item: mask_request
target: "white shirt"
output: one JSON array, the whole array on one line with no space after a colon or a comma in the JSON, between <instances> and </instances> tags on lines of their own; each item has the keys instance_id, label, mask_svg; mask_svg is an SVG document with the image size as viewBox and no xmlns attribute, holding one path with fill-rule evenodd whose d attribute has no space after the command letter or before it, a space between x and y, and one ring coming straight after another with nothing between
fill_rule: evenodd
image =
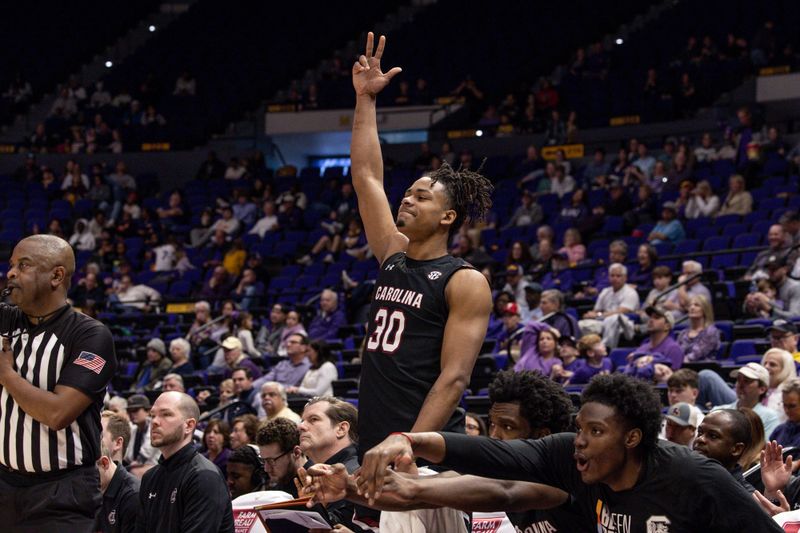
<instances>
[{"instance_id":1,"label":"white shirt","mask_svg":"<svg viewBox=\"0 0 800 533\"><path fill-rule=\"evenodd\" d=\"M594 310L603 312L614 311L622 307L626 308L633 311L639 308L640 301L638 293L632 286L626 284L618 291L614 291L613 287L609 286L601 291L595 305Z\"/></svg>"},{"instance_id":2,"label":"white shirt","mask_svg":"<svg viewBox=\"0 0 800 533\"><path fill-rule=\"evenodd\" d=\"M256 234L263 238L267 232L271 231L278 226L278 217L275 215L266 215L257 221L255 225L251 229L248 233L251 234Z\"/></svg>"},{"instance_id":3,"label":"white shirt","mask_svg":"<svg viewBox=\"0 0 800 533\"><path fill-rule=\"evenodd\" d=\"M159 292L148 286L140 284L131 287L125 291L121 291L116 293L120 303L139 309L145 309L148 300L153 301L160 301L161 296Z\"/></svg>"},{"instance_id":4,"label":"white shirt","mask_svg":"<svg viewBox=\"0 0 800 533\"><path fill-rule=\"evenodd\" d=\"M330 362L326 362L316 369L308 369L298 390L299 394L310 396L333 396L332 382L338 378L338 371L335 365Z\"/></svg>"},{"instance_id":5,"label":"white shirt","mask_svg":"<svg viewBox=\"0 0 800 533\"><path fill-rule=\"evenodd\" d=\"M173 269L175 260L175 247L171 244L166 244L152 249L155 256L154 271L162 272L165 271L169 271Z\"/></svg>"}]
</instances>

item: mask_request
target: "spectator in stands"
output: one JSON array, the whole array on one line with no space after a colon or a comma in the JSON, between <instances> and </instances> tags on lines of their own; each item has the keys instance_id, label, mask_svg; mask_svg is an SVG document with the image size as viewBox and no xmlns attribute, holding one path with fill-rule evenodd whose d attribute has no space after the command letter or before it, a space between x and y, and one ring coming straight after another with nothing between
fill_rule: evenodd
<instances>
[{"instance_id":1,"label":"spectator in stands","mask_svg":"<svg viewBox=\"0 0 800 533\"><path fill-rule=\"evenodd\" d=\"M574 178L566 173L566 168L562 165L556 165L555 171L555 175L550 184L550 193L555 194L561 199L566 195L571 193L575 189L576 185Z\"/></svg>"},{"instance_id":2,"label":"spectator in stands","mask_svg":"<svg viewBox=\"0 0 800 533\"><path fill-rule=\"evenodd\" d=\"M225 165L218 158L215 151L209 151L205 161L200 166L196 174L195 179L202 180L209 180L223 178L225 171Z\"/></svg>"},{"instance_id":3,"label":"spectator in stands","mask_svg":"<svg viewBox=\"0 0 800 533\"><path fill-rule=\"evenodd\" d=\"M567 140L567 132L566 125L560 115L560 112L556 109L552 109L550 112L550 117L547 123L545 134L547 140L547 144L552 145L557 145L565 143Z\"/></svg>"},{"instance_id":4,"label":"spectator in stands","mask_svg":"<svg viewBox=\"0 0 800 533\"><path fill-rule=\"evenodd\" d=\"M541 206L535 202L532 194L528 190L523 190L521 198L521 204L514 212L506 225L501 229L505 229L517 226L526 226L538 224L543 220L543 212Z\"/></svg>"},{"instance_id":5,"label":"spectator in stands","mask_svg":"<svg viewBox=\"0 0 800 533\"><path fill-rule=\"evenodd\" d=\"M261 356L261 352L256 348L253 333L253 315L249 312L245 311L241 311L238 315L235 326L236 334L242 345L243 353L248 357L258 358Z\"/></svg>"},{"instance_id":6,"label":"spectator in stands","mask_svg":"<svg viewBox=\"0 0 800 533\"><path fill-rule=\"evenodd\" d=\"M780 217L780 223L783 227L792 246L796 246L800 244L800 212L793 210L788 210Z\"/></svg>"},{"instance_id":7,"label":"spectator in stands","mask_svg":"<svg viewBox=\"0 0 800 533\"><path fill-rule=\"evenodd\" d=\"M668 243L674 244L683 240L686 236L683 226L677 218L677 211L675 202L665 202L662 206L662 215L659 221L648 236L648 240L651 244Z\"/></svg>"},{"instance_id":8,"label":"spectator in stands","mask_svg":"<svg viewBox=\"0 0 800 533\"><path fill-rule=\"evenodd\" d=\"M298 205L296 195L283 193L279 199L279 205L278 222L280 227L285 230L300 230L303 226L303 210Z\"/></svg>"},{"instance_id":9,"label":"spectator in stands","mask_svg":"<svg viewBox=\"0 0 800 533\"><path fill-rule=\"evenodd\" d=\"M221 209L222 217L216 221L212 225L210 229L211 233L221 231L224 233L226 240L230 241L238 234L241 228L241 222L233 216L233 210L230 206L226 206Z\"/></svg>"},{"instance_id":10,"label":"spectator in stands","mask_svg":"<svg viewBox=\"0 0 800 533\"><path fill-rule=\"evenodd\" d=\"M545 376L552 376L554 367L562 363L558 356L560 334L557 330L542 322L529 322L525 327L520 345L520 357L513 368L517 372L528 370L538 371Z\"/></svg>"},{"instance_id":11,"label":"spectator in stands","mask_svg":"<svg viewBox=\"0 0 800 533\"><path fill-rule=\"evenodd\" d=\"M702 277L703 267L699 262L690 260L682 263L682 272L678 279L678 283L682 285L665 299L662 305L671 312L676 322L685 317L688 310L690 297L699 295L704 297L707 301L712 302L712 296L710 291L702 282Z\"/></svg>"},{"instance_id":12,"label":"spectator in stands","mask_svg":"<svg viewBox=\"0 0 800 533\"><path fill-rule=\"evenodd\" d=\"M736 379L735 393L737 399L732 403L715 406L712 411L723 409L736 409L740 407L746 407L752 409L760 418L764 426L765 435L771 435L780 422L778 412L760 403L765 399L770 381L769 372L765 367L757 363L747 363L743 368L733 371L730 375Z\"/></svg>"},{"instance_id":13,"label":"spectator in stands","mask_svg":"<svg viewBox=\"0 0 800 533\"><path fill-rule=\"evenodd\" d=\"M706 180L701 180L691 192L691 196L685 210L685 215L687 219L693 219L703 217L714 217L720 206L720 202L718 197L713 193L710 183Z\"/></svg>"},{"instance_id":14,"label":"spectator in stands","mask_svg":"<svg viewBox=\"0 0 800 533\"><path fill-rule=\"evenodd\" d=\"M510 293L514 295L514 301L518 304L520 315L525 319L530 312L525 297L525 288L527 281L524 277L524 270L521 265L515 264L507 266L506 273L506 283L502 290Z\"/></svg>"},{"instance_id":15,"label":"spectator in stands","mask_svg":"<svg viewBox=\"0 0 800 533\"><path fill-rule=\"evenodd\" d=\"M342 400L330 396L314 398L304 408L301 422L298 426L300 437L300 449L316 464L343 464L350 475L359 467L356 446L358 442L357 428L358 412L354 406ZM353 504L344 499L326 506L329 521L334 524L341 524L354 529L352 520L354 513Z\"/></svg>"},{"instance_id":16,"label":"spectator in stands","mask_svg":"<svg viewBox=\"0 0 800 533\"><path fill-rule=\"evenodd\" d=\"M201 454L208 459L219 468L223 476L227 476L227 465L232 451L230 447L230 428L226 421L219 419L211 419L203 432L203 444L205 449Z\"/></svg>"},{"instance_id":17,"label":"spectator in stands","mask_svg":"<svg viewBox=\"0 0 800 533\"><path fill-rule=\"evenodd\" d=\"M265 355L276 355L281 339L281 335L286 325L286 318L289 310L284 304L276 303L271 308L269 316L269 322L261 326L255 340L256 349Z\"/></svg>"},{"instance_id":18,"label":"spectator in stands","mask_svg":"<svg viewBox=\"0 0 800 533\"><path fill-rule=\"evenodd\" d=\"M161 388L162 392L168 392L173 391L182 392L186 392L184 384L183 378L180 374L169 372L163 379Z\"/></svg>"},{"instance_id":19,"label":"spectator in stands","mask_svg":"<svg viewBox=\"0 0 800 533\"><path fill-rule=\"evenodd\" d=\"M270 200L265 200L262 205L262 211L263 215L253 226L248 233L249 234L257 235L263 239L267 233L279 229L278 217L276 213L276 209L274 201Z\"/></svg>"},{"instance_id":20,"label":"spectator in stands","mask_svg":"<svg viewBox=\"0 0 800 533\"><path fill-rule=\"evenodd\" d=\"M502 317L503 328L497 336L497 341L495 347L495 353L500 354L505 353L511 361L515 361L519 360L520 350L521 335L524 328L520 313L520 309L517 303L510 301L503 310Z\"/></svg>"},{"instance_id":21,"label":"spectator in stands","mask_svg":"<svg viewBox=\"0 0 800 533\"><path fill-rule=\"evenodd\" d=\"M156 109L154 105L150 104L146 108L141 118L141 125L151 131L156 131L166 125L166 119Z\"/></svg>"},{"instance_id":22,"label":"spectator in stands","mask_svg":"<svg viewBox=\"0 0 800 533\"><path fill-rule=\"evenodd\" d=\"M74 247L76 251L92 251L95 249L96 245L95 237L88 228L88 221L83 218L78 218L75 223L73 234L70 236L69 241L70 245Z\"/></svg>"},{"instance_id":23,"label":"spectator in stands","mask_svg":"<svg viewBox=\"0 0 800 533\"><path fill-rule=\"evenodd\" d=\"M751 426L747 416L734 408L726 408L722 410L716 410L705 417L698 427L697 436L693 444L694 451L708 458L717 460L734 478L745 490L752 494L755 489L744 479L742 467L739 463L745 453L752 445Z\"/></svg>"},{"instance_id":24,"label":"spectator in stands","mask_svg":"<svg viewBox=\"0 0 800 533\"><path fill-rule=\"evenodd\" d=\"M573 376L569 379L568 383L572 385L578 385L588 383L595 375L602 374L609 374L613 369L613 365L608 355L606 347L599 335L595 334L589 334L582 336L578 342L578 348L581 358L581 363L574 371Z\"/></svg>"},{"instance_id":25,"label":"spectator in stands","mask_svg":"<svg viewBox=\"0 0 800 533\"><path fill-rule=\"evenodd\" d=\"M684 358L684 352L678 344L669 334L674 326L674 320L669 312L661 307L651 307L646 310L649 318L647 325L648 337L635 351L628 355L628 361L640 369L651 365L654 371L657 364L669 365L673 372L682 366Z\"/></svg>"},{"instance_id":26,"label":"spectator in stands","mask_svg":"<svg viewBox=\"0 0 800 533\"><path fill-rule=\"evenodd\" d=\"M789 238L781 224L774 224L768 229L767 239L769 248L762 251L757 255L753 263L747 271L744 277L745 280L757 279L770 276L767 266L768 262L772 262L776 268L783 268L787 260L787 256L790 252L788 245Z\"/></svg>"},{"instance_id":27,"label":"spectator in stands","mask_svg":"<svg viewBox=\"0 0 800 533\"><path fill-rule=\"evenodd\" d=\"M655 222L656 204L656 200L653 189L650 185L646 184L638 185L636 200L631 210L625 213L624 217L626 228L632 229L642 224L649 224Z\"/></svg>"},{"instance_id":28,"label":"spectator in stands","mask_svg":"<svg viewBox=\"0 0 800 533\"><path fill-rule=\"evenodd\" d=\"M279 418L284 418L296 424L300 422L300 416L298 415L287 406L287 394L284 385L278 382L271 381L267 381L260 386L261 396L261 408L258 415L262 418L266 417L267 422L271 422Z\"/></svg>"},{"instance_id":29,"label":"spectator in stands","mask_svg":"<svg viewBox=\"0 0 800 533\"><path fill-rule=\"evenodd\" d=\"M338 308L338 294L330 289L326 289L321 292L319 299L319 311L311 322L308 329L308 337L313 340L323 340L328 341L338 338L338 331L340 327L346 325L347 321L343 310Z\"/></svg>"},{"instance_id":30,"label":"spectator in stands","mask_svg":"<svg viewBox=\"0 0 800 533\"><path fill-rule=\"evenodd\" d=\"M307 351L307 356L310 362L310 368L306 373L299 387L289 386L285 389L288 394L297 394L310 397L321 396L333 396L333 389L332 385L333 381L338 379L338 371L334 363L334 358L328 345L323 341L311 341Z\"/></svg>"},{"instance_id":31,"label":"spectator in stands","mask_svg":"<svg viewBox=\"0 0 800 533\"><path fill-rule=\"evenodd\" d=\"M190 358L191 352L191 346L187 340L182 338L175 338L170 342L169 349L172 365L170 372L182 375L193 375L195 370Z\"/></svg>"},{"instance_id":32,"label":"spectator in stands","mask_svg":"<svg viewBox=\"0 0 800 533\"><path fill-rule=\"evenodd\" d=\"M562 208L559 214L557 222L561 224L570 224L576 227L584 227L586 219L589 215L589 210L586 203L586 190L578 187L570 196L570 202Z\"/></svg>"},{"instance_id":33,"label":"spectator in stands","mask_svg":"<svg viewBox=\"0 0 800 533\"><path fill-rule=\"evenodd\" d=\"M158 291L144 284L139 284L133 285L130 275L123 275L120 279L109 298L110 305L114 308L118 309L122 311L133 309L143 312L150 312L161 301L161 296Z\"/></svg>"},{"instance_id":34,"label":"spectator in stands","mask_svg":"<svg viewBox=\"0 0 800 533\"><path fill-rule=\"evenodd\" d=\"M745 308L750 311L769 313L770 317L789 319L800 316L800 282L788 277L789 268L786 255L770 255L765 264L769 279L777 290L777 295L771 299L764 293L756 292L748 294L745 301Z\"/></svg>"},{"instance_id":35,"label":"spectator in stands","mask_svg":"<svg viewBox=\"0 0 800 533\"><path fill-rule=\"evenodd\" d=\"M740 174L730 176L728 193L717 213L716 216L732 215L733 214L743 216L752 212L753 199L751 194L745 190L745 180Z\"/></svg>"},{"instance_id":36,"label":"spectator in stands","mask_svg":"<svg viewBox=\"0 0 800 533\"><path fill-rule=\"evenodd\" d=\"M514 297L511 293L500 291L494 298L493 310L490 315L489 324L487 328L487 338L493 339L497 339L503 329L504 325L503 317L506 305L512 302Z\"/></svg>"},{"instance_id":37,"label":"spectator in stands","mask_svg":"<svg viewBox=\"0 0 800 533\"><path fill-rule=\"evenodd\" d=\"M188 71L183 71L177 79L174 88L173 95L178 96L194 96L196 92L196 80L190 75Z\"/></svg>"},{"instance_id":38,"label":"spectator in stands","mask_svg":"<svg viewBox=\"0 0 800 533\"><path fill-rule=\"evenodd\" d=\"M277 381L286 386L299 386L305 374L311 366L310 362L306 356L308 348L309 340L307 336L301 333L290 333L286 341L287 359L282 360L276 365L257 382L257 385L267 381ZM287 326L290 324L287 316ZM290 315L296 312L292 311Z\"/></svg>"},{"instance_id":39,"label":"spectator in stands","mask_svg":"<svg viewBox=\"0 0 800 533\"><path fill-rule=\"evenodd\" d=\"M619 336L623 332L629 340L633 334L632 324L625 314L634 312L639 306L639 297L636 289L627 284L627 268L619 263L612 263L608 268L608 278L611 285L601 291L598 297L593 310L586 312L579 324L581 330L585 333L594 333L602 335L604 343L610 347L617 347Z\"/></svg>"},{"instance_id":40,"label":"spectator in stands","mask_svg":"<svg viewBox=\"0 0 800 533\"><path fill-rule=\"evenodd\" d=\"M194 308L195 318L188 332L186 337L195 348L205 341L210 337L211 331L209 322L211 321L211 308L209 302L202 300L195 303Z\"/></svg>"},{"instance_id":41,"label":"spectator in stands","mask_svg":"<svg viewBox=\"0 0 800 533\"><path fill-rule=\"evenodd\" d=\"M640 245L637 251L637 264L632 266L629 270L628 282L634 287L645 289L652 286L653 275L655 264L658 259L658 253L653 245L645 243Z\"/></svg>"},{"instance_id":42,"label":"spectator in stands","mask_svg":"<svg viewBox=\"0 0 800 533\"><path fill-rule=\"evenodd\" d=\"M199 295L204 298L215 299L226 297L230 294L231 286L230 276L223 266L215 266L211 275L204 283Z\"/></svg>"},{"instance_id":43,"label":"spectator in stands","mask_svg":"<svg viewBox=\"0 0 800 533\"><path fill-rule=\"evenodd\" d=\"M577 322L574 317L564 311L565 303L564 293L556 289L542 291L540 302L540 308L543 315L539 320L559 331L561 337L570 337L574 338L580 334L580 329Z\"/></svg>"},{"instance_id":44,"label":"spectator in stands","mask_svg":"<svg viewBox=\"0 0 800 533\"><path fill-rule=\"evenodd\" d=\"M559 251L559 253L566 254L568 261L573 265L583 261L586 257L586 247L582 244L580 234L576 228L568 228L564 235L564 246Z\"/></svg>"},{"instance_id":45,"label":"spectator in stands","mask_svg":"<svg viewBox=\"0 0 800 533\"><path fill-rule=\"evenodd\" d=\"M540 254L540 248L539 243L546 240L551 246L555 239L555 233L551 226L547 225L540 225L536 231L536 238L530 248L531 254L535 262L541 259ZM551 248L551 252L542 259L549 261L552 250L552 245Z\"/></svg>"},{"instance_id":46,"label":"spectator in stands","mask_svg":"<svg viewBox=\"0 0 800 533\"><path fill-rule=\"evenodd\" d=\"M252 374L252 379L259 379L262 375L262 371L252 360L245 356L242 349L242 344L238 337L230 336L223 341L221 345L224 355L226 366L223 372L226 378L231 377L234 370L240 367L246 368L250 370Z\"/></svg>"},{"instance_id":47,"label":"spectator in stands","mask_svg":"<svg viewBox=\"0 0 800 533\"><path fill-rule=\"evenodd\" d=\"M298 467L307 466L308 460L299 447L299 433L296 423L283 418L278 418L261 426L258 431L256 441L260 451L260 455L264 462L264 469L269 477L269 489L286 492L295 497L299 496L294 481Z\"/></svg>"},{"instance_id":48,"label":"spectator in stands","mask_svg":"<svg viewBox=\"0 0 800 533\"><path fill-rule=\"evenodd\" d=\"M232 428L230 437L231 441L231 449L235 451L240 448L249 444L254 444L259 424L259 418L252 414L244 414L236 417L231 424Z\"/></svg>"},{"instance_id":49,"label":"spectator in stands","mask_svg":"<svg viewBox=\"0 0 800 533\"><path fill-rule=\"evenodd\" d=\"M696 435L696 430L703 418L695 406L684 402L679 402L670 407L665 418L665 439L682 446L687 446L691 448Z\"/></svg>"},{"instance_id":50,"label":"spectator in stands","mask_svg":"<svg viewBox=\"0 0 800 533\"><path fill-rule=\"evenodd\" d=\"M558 344L558 356L561 362L554 364L550 377L553 381L563 384L568 383L578 368L585 364L584 360L578 358L579 354L577 343L578 342L574 337L560 336Z\"/></svg>"},{"instance_id":51,"label":"spectator in stands","mask_svg":"<svg viewBox=\"0 0 800 533\"><path fill-rule=\"evenodd\" d=\"M88 272L85 276L78 281L73 290L71 296L74 305L78 307L83 307L89 305L97 307L102 306L106 298L104 288L98 284L97 275L92 272Z\"/></svg>"},{"instance_id":52,"label":"spectator in stands","mask_svg":"<svg viewBox=\"0 0 800 533\"><path fill-rule=\"evenodd\" d=\"M153 338L147 343L146 350L146 361L139 370L130 389L139 392L153 390L158 386L163 378L170 370L172 366L171 360L166 357L166 347L163 341L158 338Z\"/></svg>"},{"instance_id":53,"label":"spectator in stands","mask_svg":"<svg viewBox=\"0 0 800 533\"><path fill-rule=\"evenodd\" d=\"M776 441L779 445L787 447L792 446L800 446L800 379L795 377L788 380L783 383L781 392L782 398L782 407L785 418L784 422L776 427L768 439L770 441Z\"/></svg>"},{"instance_id":54,"label":"spectator in stands","mask_svg":"<svg viewBox=\"0 0 800 533\"><path fill-rule=\"evenodd\" d=\"M278 348L278 354L282 357L287 356L287 346L290 335L299 334L307 338L307 332L301 320L300 314L295 310L289 310L286 316L286 323L281 335L281 339Z\"/></svg>"},{"instance_id":55,"label":"spectator in stands","mask_svg":"<svg viewBox=\"0 0 800 533\"><path fill-rule=\"evenodd\" d=\"M140 478L145 472L158 463L161 452L152 445L151 436L150 402L146 395L134 394L128 398L127 413L131 423L131 440L125 455L125 459L128 463L128 471Z\"/></svg>"},{"instance_id":56,"label":"spectator in stands","mask_svg":"<svg viewBox=\"0 0 800 533\"><path fill-rule=\"evenodd\" d=\"M233 239L227 249L224 253L222 263L223 267L232 279L238 278L241 273L247 258L247 251L245 250L244 243L241 237L238 237Z\"/></svg>"},{"instance_id":57,"label":"spectator in stands","mask_svg":"<svg viewBox=\"0 0 800 533\"><path fill-rule=\"evenodd\" d=\"M696 404L699 392L698 375L696 371L686 368L682 368L673 372L669 377L667 381L667 397L669 406L675 406L676 404L683 403L691 406L692 410L696 417L695 430L704 417L703 413ZM666 427L662 426L660 438L666 438Z\"/></svg>"},{"instance_id":58,"label":"spectator in stands","mask_svg":"<svg viewBox=\"0 0 800 533\"><path fill-rule=\"evenodd\" d=\"M720 333L714 325L713 307L704 295L697 294L689 297L688 313L689 327L681 331L678 336L677 341L684 353L684 362L692 362L712 359L720 346Z\"/></svg>"},{"instance_id":59,"label":"spectator in stands","mask_svg":"<svg viewBox=\"0 0 800 533\"><path fill-rule=\"evenodd\" d=\"M505 263L506 266L513 265L519 265L524 269L528 269L533 265L534 261L532 254L531 256L530 247L524 241L516 240L511 244Z\"/></svg>"},{"instance_id":60,"label":"spectator in stands","mask_svg":"<svg viewBox=\"0 0 800 533\"><path fill-rule=\"evenodd\" d=\"M710 163L718 159L717 151L714 146L713 139L709 132L704 132L701 138L701 145L694 150L694 154L695 160L699 163Z\"/></svg>"},{"instance_id":61,"label":"spectator in stands","mask_svg":"<svg viewBox=\"0 0 800 533\"><path fill-rule=\"evenodd\" d=\"M238 366L232 370L231 379L233 382L233 388L234 396L231 400L241 402L240 404L228 409L225 413L225 419L231 424L232 432L236 430L235 423L236 418L248 414L257 413L261 402L258 390L253 385L254 375L249 366ZM232 449L236 449L238 445L232 444Z\"/></svg>"}]
</instances>

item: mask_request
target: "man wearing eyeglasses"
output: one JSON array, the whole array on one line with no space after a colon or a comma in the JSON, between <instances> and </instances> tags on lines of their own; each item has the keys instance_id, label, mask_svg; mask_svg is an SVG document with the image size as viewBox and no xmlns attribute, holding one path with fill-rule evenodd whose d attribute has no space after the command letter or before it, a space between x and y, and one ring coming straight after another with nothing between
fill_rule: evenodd
<instances>
[{"instance_id":1,"label":"man wearing eyeglasses","mask_svg":"<svg viewBox=\"0 0 800 533\"><path fill-rule=\"evenodd\" d=\"M787 351L792 354L796 361L800 361L800 354L798 351L798 328L794 323L783 319L779 319L774 321L772 326L769 329L769 340L772 348L779 348Z\"/></svg>"},{"instance_id":2,"label":"man wearing eyeglasses","mask_svg":"<svg viewBox=\"0 0 800 533\"><path fill-rule=\"evenodd\" d=\"M271 381L280 382L284 387L300 385L306 373L310 368L311 364L306 355L308 349L309 341L308 337L300 333L295 333L288 336L286 341L287 359L282 360L277 364L268 372L254 381L253 386L257 391L265 383ZM258 414L263 417L263 412Z\"/></svg>"},{"instance_id":3,"label":"man wearing eyeglasses","mask_svg":"<svg viewBox=\"0 0 800 533\"><path fill-rule=\"evenodd\" d=\"M307 467L311 464L299 446L299 432L295 423L283 418L278 418L262 426L257 433L256 442L259 448L265 471L269 477L269 489L287 492L296 498L298 494L294 481L295 473L299 467L303 466Z\"/></svg>"}]
</instances>

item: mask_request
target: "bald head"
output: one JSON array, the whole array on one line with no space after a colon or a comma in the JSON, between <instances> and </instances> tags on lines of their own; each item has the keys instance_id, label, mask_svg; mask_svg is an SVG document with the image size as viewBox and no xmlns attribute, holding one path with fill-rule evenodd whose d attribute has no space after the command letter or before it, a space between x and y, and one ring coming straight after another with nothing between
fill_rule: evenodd
<instances>
[{"instance_id":1,"label":"bald head","mask_svg":"<svg viewBox=\"0 0 800 533\"><path fill-rule=\"evenodd\" d=\"M198 422L200 415L200 411L198 406L194 399L186 393L175 391L165 392L158 396L156 403L172 407L179 411L185 420L192 418Z\"/></svg>"},{"instance_id":2,"label":"bald head","mask_svg":"<svg viewBox=\"0 0 800 533\"><path fill-rule=\"evenodd\" d=\"M73 250L67 241L57 236L45 234L39 234L24 238L18 243L17 247L23 246L44 269L49 270L60 267L64 269L63 285L65 290L69 289L71 278L75 271L75 258Z\"/></svg>"}]
</instances>

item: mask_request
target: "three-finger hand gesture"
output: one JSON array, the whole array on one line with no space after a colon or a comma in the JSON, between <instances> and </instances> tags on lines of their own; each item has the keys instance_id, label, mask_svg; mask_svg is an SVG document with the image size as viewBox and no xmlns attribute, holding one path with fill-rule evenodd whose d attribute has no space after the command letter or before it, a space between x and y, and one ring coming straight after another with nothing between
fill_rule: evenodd
<instances>
[{"instance_id":1,"label":"three-finger hand gesture","mask_svg":"<svg viewBox=\"0 0 800 533\"><path fill-rule=\"evenodd\" d=\"M403 70L399 67L394 67L385 73L381 71L380 61L384 51L386 40L385 36L381 36L378 41L377 49L373 53L374 43L374 33L368 32L365 54L360 56L353 66L352 74L353 84L357 96L370 96L374 98L378 93L386 87L392 78Z\"/></svg>"}]
</instances>

